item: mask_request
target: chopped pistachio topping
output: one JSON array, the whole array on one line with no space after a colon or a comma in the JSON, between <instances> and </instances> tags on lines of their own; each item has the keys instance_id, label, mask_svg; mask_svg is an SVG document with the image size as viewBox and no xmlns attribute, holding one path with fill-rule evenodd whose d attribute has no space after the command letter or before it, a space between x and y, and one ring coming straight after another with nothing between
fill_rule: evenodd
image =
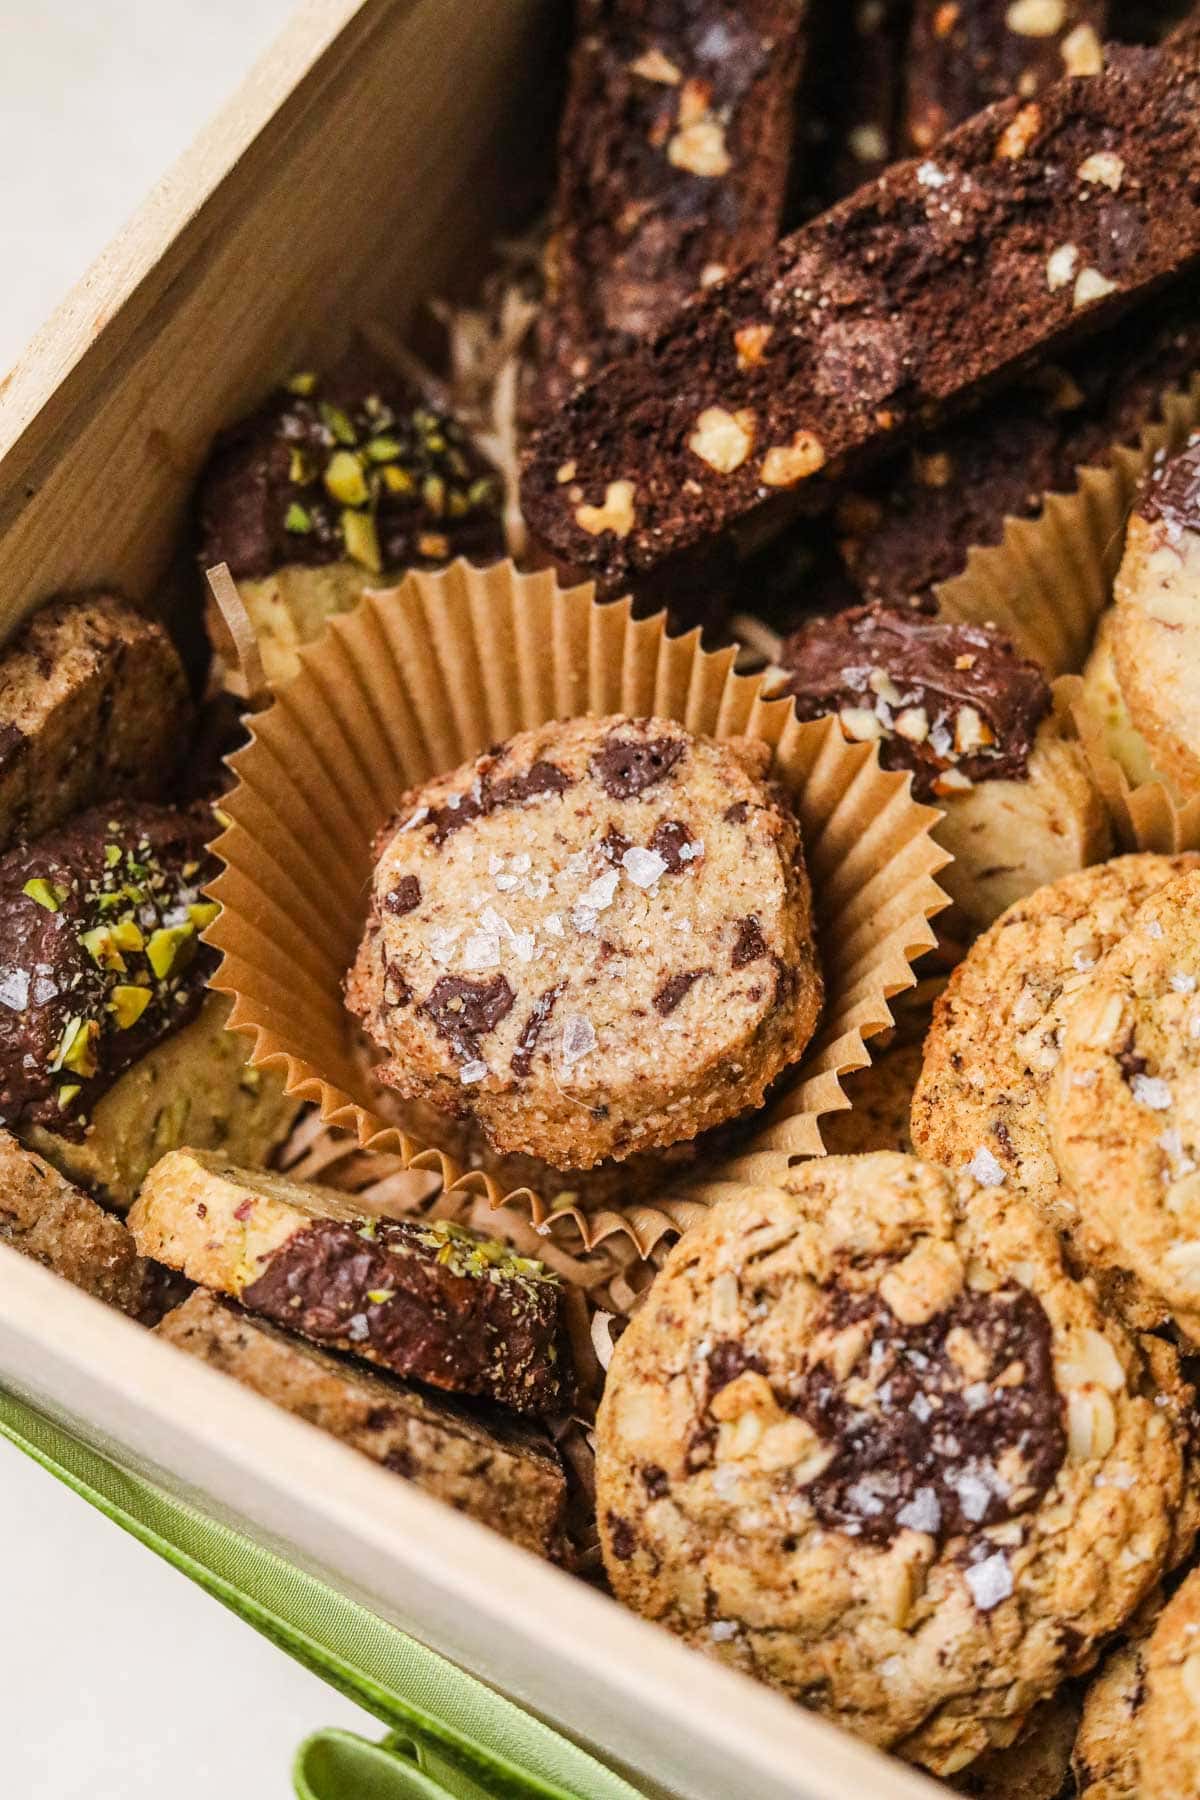
<instances>
[{"instance_id":1,"label":"chopped pistachio topping","mask_svg":"<svg viewBox=\"0 0 1200 1800\"><path fill-rule=\"evenodd\" d=\"M357 435L351 419L344 409L323 400L318 403L318 411L322 421L338 443L353 448L357 441Z\"/></svg>"},{"instance_id":2,"label":"chopped pistachio topping","mask_svg":"<svg viewBox=\"0 0 1200 1800\"><path fill-rule=\"evenodd\" d=\"M80 934L80 941L100 968L120 971L126 970L126 964L112 926L101 925Z\"/></svg>"},{"instance_id":3,"label":"chopped pistachio topping","mask_svg":"<svg viewBox=\"0 0 1200 1800\"><path fill-rule=\"evenodd\" d=\"M106 866L111 869L119 865L122 855L120 846L114 843L110 843L105 846L105 858Z\"/></svg>"},{"instance_id":4,"label":"chopped pistachio topping","mask_svg":"<svg viewBox=\"0 0 1200 1800\"><path fill-rule=\"evenodd\" d=\"M150 988L135 985L119 984L112 989L108 1004L119 1030L127 1030L135 1024L149 1005L152 996Z\"/></svg>"},{"instance_id":5,"label":"chopped pistachio topping","mask_svg":"<svg viewBox=\"0 0 1200 1800\"><path fill-rule=\"evenodd\" d=\"M381 435L368 440L364 448L368 457L372 462L385 463L398 459L403 454L403 446L395 436Z\"/></svg>"},{"instance_id":6,"label":"chopped pistachio topping","mask_svg":"<svg viewBox=\"0 0 1200 1800\"><path fill-rule=\"evenodd\" d=\"M293 374L285 383L288 391L300 397L310 396L315 390L318 380L317 373L310 371L302 371Z\"/></svg>"},{"instance_id":7,"label":"chopped pistachio topping","mask_svg":"<svg viewBox=\"0 0 1200 1800\"><path fill-rule=\"evenodd\" d=\"M346 509L341 516L341 523L346 549L351 558L373 572L378 573L382 568L382 561L375 521L370 514Z\"/></svg>"},{"instance_id":8,"label":"chopped pistachio topping","mask_svg":"<svg viewBox=\"0 0 1200 1800\"><path fill-rule=\"evenodd\" d=\"M289 481L300 486L308 485L315 479L316 471L313 460L304 449L297 447L292 449L289 464Z\"/></svg>"},{"instance_id":9,"label":"chopped pistachio topping","mask_svg":"<svg viewBox=\"0 0 1200 1800\"><path fill-rule=\"evenodd\" d=\"M196 932L195 925L190 922L160 927L153 932L146 946L146 954L155 975L160 979L165 979L174 971L182 956L193 948Z\"/></svg>"},{"instance_id":10,"label":"chopped pistachio topping","mask_svg":"<svg viewBox=\"0 0 1200 1800\"><path fill-rule=\"evenodd\" d=\"M369 492L362 464L358 456L348 450L340 450L332 456L325 471L324 483L331 496L345 506L355 507L365 504L369 498Z\"/></svg>"},{"instance_id":11,"label":"chopped pistachio topping","mask_svg":"<svg viewBox=\"0 0 1200 1800\"><path fill-rule=\"evenodd\" d=\"M393 465L386 465L382 470L384 486L391 492L397 494L409 494L415 491L415 482L413 476L404 468Z\"/></svg>"},{"instance_id":12,"label":"chopped pistachio topping","mask_svg":"<svg viewBox=\"0 0 1200 1800\"><path fill-rule=\"evenodd\" d=\"M201 901L188 905L188 917L198 931L204 930L215 921L221 910L219 903L214 901Z\"/></svg>"},{"instance_id":13,"label":"chopped pistachio topping","mask_svg":"<svg viewBox=\"0 0 1200 1800\"><path fill-rule=\"evenodd\" d=\"M109 929L112 940L120 951L134 953L142 951L145 946L145 939L142 931L134 919L130 918L116 922Z\"/></svg>"},{"instance_id":14,"label":"chopped pistachio topping","mask_svg":"<svg viewBox=\"0 0 1200 1800\"><path fill-rule=\"evenodd\" d=\"M285 514L284 525L286 530L296 534L307 534L312 530L313 526L312 516L308 510L297 502L291 502Z\"/></svg>"},{"instance_id":15,"label":"chopped pistachio topping","mask_svg":"<svg viewBox=\"0 0 1200 1800\"><path fill-rule=\"evenodd\" d=\"M58 912L67 896L65 890L45 878L32 878L24 884L22 891L24 895L49 912Z\"/></svg>"},{"instance_id":16,"label":"chopped pistachio topping","mask_svg":"<svg viewBox=\"0 0 1200 1800\"><path fill-rule=\"evenodd\" d=\"M81 1091L81 1083L65 1083L58 1087L55 1094L55 1099L61 1111L68 1111Z\"/></svg>"}]
</instances>

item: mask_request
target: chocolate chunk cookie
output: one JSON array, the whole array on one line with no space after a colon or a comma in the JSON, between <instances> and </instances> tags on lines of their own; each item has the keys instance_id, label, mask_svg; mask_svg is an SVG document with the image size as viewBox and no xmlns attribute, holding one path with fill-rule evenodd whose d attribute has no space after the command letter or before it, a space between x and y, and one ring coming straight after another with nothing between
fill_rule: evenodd
<instances>
[{"instance_id":1,"label":"chocolate chunk cookie","mask_svg":"<svg viewBox=\"0 0 1200 1800\"><path fill-rule=\"evenodd\" d=\"M1083 1214L1083 1225L1107 1257L1129 1271L1170 1310L1189 1335L1200 1338L1200 962L1196 931L1200 910L1200 871L1193 869L1145 900L1125 935L1101 959L1068 1015L1047 1097L1050 1149Z\"/></svg>"},{"instance_id":2,"label":"chocolate chunk cookie","mask_svg":"<svg viewBox=\"0 0 1200 1800\"><path fill-rule=\"evenodd\" d=\"M1046 882L1104 857L1110 847L1109 823L1080 747L1064 738L1051 712L1051 693L1042 671L993 628L928 619L914 613L871 606L811 620L784 642L780 661L788 672L781 691L794 695L798 717L813 718L835 712L848 739L877 742L882 766L911 771L915 796L939 804L945 816L933 835L956 859L938 876L972 929L985 927L1008 905Z\"/></svg>"},{"instance_id":3,"label":"chocolate chunk cookie","mask_svg":"<svg viewBox=\"0 0 1200 1800\"><path fill-rule=\"evenodd\" d=\"M347 1003L389 1058L376 1073L403 1095L475 1118L497 1151L536 1155L556 1168L579 1168L684 1141L760 1103L769 1083L800 1055L813 1031L822 998L799 830L787 801L765 780L770 753L760 744L697 739L672 720L612 717L551 724L524 734L413 793L381 844L367 929L347 984Z\"/></svg>"},{"instance_id":4,"label":"chocolate chunk cookie","mask_svg":"<svg viewBox=\"0 0 1200 1800\"><path fill-rule=\"evenodd\" d=\"M1056 1240L1026 1200L902 1156L884 1153L807 1162L776 1188L760 1188L719 1205L681 1241L615 1349L598 1424L598 1508L606 1566L617 1596L710 1653L754 1674L877 1742L948 1776L988 1749L1011 1745L1035 1706L1090 1663L1101 1641L1129 1617L1164 1569L1182 1493L1182 1455L1135 1343L1064 1270Z\"/></svg>"},{"instance_id":5,"label":"chocolate chunk cookie","mask_svg":"<svg viewBox=\"0 0 1200 1800\"><path fill-rule=\"evenodd\" d=\"M1026 1195L1045 1219L1064 1235L1072 1261L1100 1272L1114 1300L1137 1325L1156 1325L1163 1315L1162 1305L1110 1269L1082 1229L1080 1206L1092 1206L1087 1188L1076 1195L1061 1177L1046 1124L1047 1090L1060 1059L1065 1025L1105 953L1124 938L1144 900L1189 870L1200 869L1200 857L1141 854L1122 857L1061 879L1008 909L973 946L936 1004L912 1107L911 1128L917 1153L951 1168L969 1167L990 1183L1005 1183Z\"/></svg>"},{"instance_id":6,"label":"chocolate chunk cookie","mask_svg":"<svg viewBox=\"0 0 1200 1800\"><path fill-rule=\"evenodd\" d=\"M1117 579L1112 644L1118 678L1133 727L1145 738L1152 760L1186 798L1200 789L1200 438L1196 436L1175 458L1160 460L1149 475L1129 522L1124 558Z\"/></svg>"},{"instance_id":7,"label":"chocolate chunk cookie","mask_svg":"<svg viewBox=\"0 0 1200 1800\"><path fill-rule=\"evenodd\" d=\"M157 1335L416 1484L439 1499L540 1555L553 1556L560 1551L566 1487L563 1469L548 1437L533 1425L497 1414L470 1411L446 1398L361 1367L298 1340L199 1289L159 1325Z\"/></svg>"},{"instance_id":8,"label":"chocolate chunk cookie","mask_svg":"<svg viewBox=\"0 0 1200 1800\"><path fill-rule=\"evenodd\" d=\"M562 1314L563 1291L558 1278L540 1264L446 1221L368 1218L340 1191L291 1181L268 1171L236 1169L216 1154L176 1150L150 1171L128 1221L141 1249L205 1287L241 1301L245 1308L331 1349L348 1351L398 1374L455 1392L486 1397L521 1412L551 1412L569 1403L571 1382Z\"/></svg>"},{"instance_id":9,"label":"chocolate chunk cookie","mask_svg":"<svg viewBox=\"0 0 1200 1800\"><path fill-rule=\"evenodd\" d=\"M396 579L408 568L435 568L459 554L487 563L503 555L502 482L454 419L437 410L378 359L356 352L326 378L299 373L249 417L220 437L201 481L198 503L202 567L228 563L258 639L268 681L283 681L296 671L296 648L318 636L331 615L356 605L364 587ZM209 627L218 650L231 649L224 621L210 606Z\"/></svg>"},{"instance_id":10,"label":"chocolate chunk cookie","mask_svg":"<svg viewBox=\"0 0 1200 1800\"><path fill-rule=\"evenodd\" d=\"M17 837L34 838L94 802L159 798L185 750L190 714L187 685L177 652L163 628L116 595L94 594L56 599L36 612L0 654L0 849L7 849Z\"/></svg>"}]
</instances>

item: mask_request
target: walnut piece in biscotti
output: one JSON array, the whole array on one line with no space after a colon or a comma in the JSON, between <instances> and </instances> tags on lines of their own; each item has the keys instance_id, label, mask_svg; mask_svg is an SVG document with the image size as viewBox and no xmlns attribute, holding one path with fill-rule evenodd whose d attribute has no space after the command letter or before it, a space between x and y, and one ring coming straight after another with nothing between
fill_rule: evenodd
<instances>
[{"instance_id":1,"label":"walnut piece in biscotti","mask_svg":"<svg viewBox=\"0 0 1200 1800\"><path fill-rule=\"evenodd\" d=\"M228 563L257 638L267 680L279 683L297 672L299 647L317 637L330 617L356 605L365 587L386 584L410 568L435 569L460 554L483 563L503 556L502 480L455 419L433 406L394 371L362 352L354 352L325 379L309 372L295 375L254 413L220 436L202 476L198 499L202 567ZM227 656L233 647L219 611L210 602L207 624L217 650Z\"/></svg>"},{"instance_id":2,"label":"walnut piece in biscotti","mask_svg":"<svg viewBox=\"0 0 1200 1800\"><path fill-rule=\"evenodd\" d=\"M375 1073L404 1096L474 1117L497 1151L537 1156L555 1168L582 1168L689 1140L759 1104L769 1084L801 1055L815 1026L822 993L798 823L786 799L766 778L770 752L762 743L698 739L673 720L612 717L552 723L521 735L411 794L380 846L366 931L347 983L347 1003L389 1059Z\"/></svg>"},{"instance_id":3,"label":"walnut piece in biscotti","mask_svg":"<svg viewBox=\"0 0 1200 1800\"><path fill-rule=\"evenodd\" d=\"M1098 1276L1110 1302L1131 1325L1154 1327L1165 1318L1162 1304L1116 1269L1084 1230L1080 1207L1090 1197L1076 1196L1063 1180L1051 1146L1046 1119L1047 1092L1060 1058L1065 1025L1103 955L1126 936L1143 901L1189 870L1200 869L1200 856L1142 854L1120 857L1061 879L1012 906L974 943L936 1003L910 1115L913 1141L918 1154L953 1169L972 1168L983 1178L1021 1191L1064 1239L1072 1263Z\"/></svg>"},{"instance_id":4,"label":"walnut piece in biscotti","mask_svg":"<svg viewBox=\"0 0 1200 1800\"><path fill-rule=\"evenodd\" d=\"M1200 791L1200 437L1199 433L1174 457L1159 456L1147 477L1128 524L1125 552L1115 585L1116 606L1111 628L1113 658L1131 726L1144 738L1155 767L1161 769L1184 800Z\"/></svg>"},{"instance_id":5,"label":"walnut piece in biscotti","mask_svg":"<svg viewBox=\"0 0 1200 1800\"><path fill-rule=\"evenodd\" d=\"M619 592L650 567L751 520L764 531L796 512L828 506L838 480L1017 372L1034 356L1047 356L1099 329L1200 254L1200 211L1173 203L1200 175L1200 67L1193 52L1107 50L1104 71L1085 80L1065 78L1031 101L1005 101L956 128L924 163L902 163L782 241L768 256L693 300L656 339L575 392L534 434L526 454L520 497L527 524L557 556L596 575L606 591ZM1123 191L1115 195L1079 173L1099 154L1121 161ZM762 354L749 360L738 350L748 330L767 334ZM752 444L743 456L730 448L736 433Z\"/></svg>"},{"instance_id":6,"label":"walnut piece in biscotti","mask_svg":"<svg viewBox=\"0 0 1200 1800\"><path fill-rule=\"evenodd\" d=\"M1164 1570L1182 1497L1182 1453L1136 1344L1064 1268L1056 1239L1025 1199L900 1155L816 1159L717 1206L681 1240L615 1349L598 1420L597 1502L606 1570L618 1597L711 1655L753 1674L872 1740L946 1776L1014 1741L1035 1707L1092 1662L1101 1644L1131 1616Z\"/></svg>"},{"instance_id":7,"label":"walnut piece in biscotti","mask_svg":"<svg viewBox=\"0 0 1200 1800\"><path fill-rule=\"evenodd\" d=\"M793 0L585 0L579 12L559 144L558 177L547 260L547 294L539 319L535 404L539 410L556 405L573 386L662 326L689 296L769 249L778 236L794 138L794 102L808 30L807 8Z\"/></svg>"},{"instance_id":8,"label":"walnut piece in biscotti","mask_svg":"<svg viewBox=\"0 0 1200 1800\"><path fill-rule=\"evenodd\" d=\"M295 1182L267 1170L236 1169L218 1154L175 1150L152 1168L129 1215L129 1226L143 1253L326 1348L349 1352L401 1375L453 1392L489 1398L520 1412L552 1412L569 1406L572 1388L563 1317L563 1285L545 1266L445 1220L374 1218L339 1190Z\"/></svg>"},{"instance_id":9,"label":"walnut piece in biscotti","mask_svg":"<svg viewBox=\"0 0 1200 1800\"><path fill-rule=\"evenodd\" d=\"M1093 76L1101 71L1109 9L1108 0L915 0L910 34L901 154L925 154L952 127L989 104L1013 96L1028 101L1062 76Z\"/></svg>"},{"instance_id":10,"label":"walnut piece in biscotti","mask_svg":"<svg viewBox=\"0 0 1200 1800\"><path fill-rule=\"evenodd\" d=\"M969 929L983 929L1011 903L1058 877L1103 858L1112 845L1108 818L1080 747L1065 736L1051 710L1051 693L1040 666L1020 655L995 628L921 617L917 613L871 606L810 620L785 641L779 659L787 672L779 691L790 694L801 719L836 714L848 739L878 743L881 765L912 772L914 796L939 804L944 815L933 835L955 859L939 876Z\"/></svg>"},{"instance_id":11,"label":"walnut piece in biscotti","mask_svg":"<svg viewBox=\"0 0 1200 1800\"><path fill-rule=\"evenodd\" d=\"M40 1157L19 1144L9 1133L0 1129L0 1239L93 1296L139 1319L144 1314L149 1271L128 1229Z\"/></svg>"},{"instance_id":12,"label":"walnut piece in biscotti","mask_svg":"<svg viewBox=\"0 0 1200 1800\"><path fill-rule=\"evenodd\" d=\"M35 612L0 654L0 851L19 838L34 838L96 802L159 798L185 751L190 714L187 684L177 652L163 627L121 598L100 593L56 599Z\"/></svg>"},{"instance_id":13,"label":"walnut piece in biscotti","mask_svg":"<svg viewBox=\"0 0 1200 1800\"><path fill-rule=\"evenodd\" d=\"M1082 1230L1097 1243L1100 1255L1127 1270L1171 1312L1188 1337L1200 1342L1200 947L1200 872L1193 868L1145 899L1122 939L1101 958L1067 1016L1046 1102L1051 1152L1079 1208Z\"/></svg>"},{"instance_id":14,"label":"walnut piece in biscotti","mask_svg":"<svg viewBox=\"0 0 1200 1800\"><path fill-rule=\"evenodd\" d=\"M547 1435L532 1424L477 1409L472 1412L448 1399L318 1350L200 1289L160 1323L156 1335L345 1443L439 1499L540 1555L560 1554L566 1487L562 1465Z\"/></svg>"}]
</instances>

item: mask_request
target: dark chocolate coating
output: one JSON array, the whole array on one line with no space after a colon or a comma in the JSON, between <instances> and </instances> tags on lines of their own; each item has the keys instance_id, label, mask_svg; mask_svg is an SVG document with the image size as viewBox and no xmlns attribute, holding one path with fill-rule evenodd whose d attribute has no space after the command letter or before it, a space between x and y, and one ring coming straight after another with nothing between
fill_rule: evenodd
<instances>
[{"instance_id":1,"label":"dark chocolate coating","mask_svg":"<svg viewBox=\"0 0 1200 1800\"><path fill-rule=\"evenodd\" d=\"M1010 642L992 628L927 619L914 613L868 607L809 621L784 644L780 659L789 673L784 691L793 695L799 718L814 719L849 708L866 710L878 721L880 758L883 767L913 771L913 793L924 799L937 792L937 780L952 768L971 781L1026 778L1036 730L1052 703L1049 687L1039 665L1020 657ZM991 742L977 743L976 721L963 711L970 708L990 733ZM911 708L924 715L924 735L919 718L904 720L907 732L896 725Z\"/></svg>"},{"instance_id":2,"label":"dark chocolate coating","mask_svg":"<svg viewBox=\"0 0 1200 1800\"><path fill-rule=\"evenodd\" d=\"M1161 522L1170 536L1200 530L1200 435L1196 435L1175 457L1156 462L1144 483L1138 501L1138 511L1147 522Z\"/></svg>"},{"instance_id":3,"label":"dark chocolate coating","mask_svg":"<svg viewBox=\"0 0 1200 1800\"><path fill-rule=\"evenodd\" d=\"M455 1392L485 1397L523 1413L553 1413L569 1405L572 1390L559 1281L548 1274L521 1272L514 1256L495 1261L480 1253L480 1240L440 1222L378 1220L358 1225L323 1218L298 1232L273 1253L266 1271L240 1295L244 1306L318 1343L362 1355L400 1375Z\"/></svg>"},{"instance_id":4,"label":"dark chocolate coating","mask_svg":"<svg viewBox=\"0 0 1200 1800\"><path fill-rule=\"evenodd\" d=\"M458 554L488 563L504 555L501 479L454 420L432 408L393 371L362 355L354 355L305 395L282 389L219 438L201 480L199 503L202 566L226 562L236 579L258 579L287 564L320 565L350 557L342 522L346 504L328 491L323 479L333 457L347 451L358 457L370 496L348 510L374 518L381 569L434 568Z\"/></svg>"},{"instance_id":5,"label":"dark chocolate coating","mask_svg":"<svg viewBox=\"0 0 1200 1800\"><path fill-rule=\"evenodd\" d=\"M199 943L199 924L188 917L218 867L204 849L213 829L210 815L119 802L91 810L32 845L13 849L0 860L0 1121L15 1126L41 1124L67 1136L81 1134L89 1109L123 1072L197 1013L218 954ZM144 987L151 998L133 1023L121 1027L113 990ZM180 933L165 975L155 975L150 959L156 931L173 927ZM121 940L133 927L145 942L140 950ZM171 946L159 939L163 957Z\"/></svg>"}]
</instances>

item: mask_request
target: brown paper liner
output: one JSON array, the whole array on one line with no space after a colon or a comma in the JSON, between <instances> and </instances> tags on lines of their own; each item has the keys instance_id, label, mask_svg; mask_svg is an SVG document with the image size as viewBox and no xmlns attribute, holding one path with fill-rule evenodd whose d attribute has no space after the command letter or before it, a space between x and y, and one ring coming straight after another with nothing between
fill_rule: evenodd
<instances>
[{"instance_id":1,"label":"brown paper liner","mask_svg":"<svg viewBox=\"0 0 1200 1800\"><path fill-rule=\"evenodd\" d=\"M1165 395L1156 422L1145 429L1136 445L1115 447L1106 466L1082 468L1074 492L1048 495L1038 518L1007 521L1001 543L971 550L964 572L936 589L941 615L958 621L995 624L1055 679L1055 706L1070 713L1093 777L1112 818L1115 839L1122 849L1167 852L1200 848L1200 796L1181 805L1162 779L1134 785L1106 748L1102 733L1080 709L1078 676L1090 652L1099 619L1112 600L1113 586L1123 553L1127 521L1139 483L1159 450L1177 451L1200 423L1200 377L1198 373L1187 387Z\"/></svg>"},{"instance_id":2,"label":"brown paper liner","mask_svg":"<svg viewBox=\"0 0 1200 1800\"><path fill-rule=\"evenodd\" d=\"M778 1175L794 1157L821 1154L820 1116L847 1104L837 1077L870 1061L865 1040L892 1024L887 999L913 985L910 961L935 942L927 920L946 903L932 876L948 860L928 836L937 812L910 799L907 777L880 770L873 746L846 743L835 719L798 724L787 701L763 701L762 678L735 675L732 650L704 652L697 633L669 638L664 615L634 621L629 602L595 605L590 586L561 590L550 570L521 576L507 563L481 571L461 561L439 574L411 574L394 590L372 592L301 654L302 670L253 721L253 741L229 760L239 785L222 803L231 824L214 846L227 865L211 890L223 910L207 936L224 954L213 985L234 998L230 1026L255 1039L251 1062L283 1072L289 1092L315 1103L325 1124L349 1133L360 1146L394 1155L402 1168L434 1171L445 1194L478 1194L492 1207L519 1204L544 1234L572 1229L585 1250L623 1232L644 1256L665 1234L680 1232L733 1181ZM420 1140L382 1117L357 1057L340 986L362 930L372 870L371 842L409 789L523 729L583 713L669 716L700 735L758 737L774 748L774 773L795 796L814 890L828 998L818 1034L736 1157L712 1173L628 1206L586 1210L568 1200L549 1213L545 1196L528 1185L509 1192L486 1170L466 1170L447 1150Z\"/></svg>"}]
</instances>

